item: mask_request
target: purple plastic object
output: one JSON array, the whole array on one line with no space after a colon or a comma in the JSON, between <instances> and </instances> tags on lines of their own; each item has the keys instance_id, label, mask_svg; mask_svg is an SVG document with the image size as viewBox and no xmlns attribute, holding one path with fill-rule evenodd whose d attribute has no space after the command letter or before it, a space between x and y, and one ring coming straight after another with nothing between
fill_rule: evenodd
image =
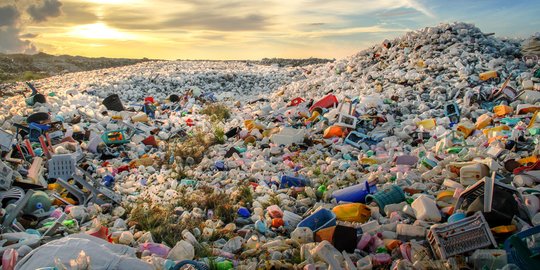
<instances>
[{"instance_id":1,"label":"purple plastic object","mask_svg":"<svg viewBox=\"0 0 540 270\"><path fill-rule=\"evenodd\" d=\"M141 252L145 251L149 251L150 253L163 258L167 258L167 256L170 250L170 248L165 245L157 243L152 243L149 242L145 243L140 246L140 250Z\"/></svg>"}]
</instances>

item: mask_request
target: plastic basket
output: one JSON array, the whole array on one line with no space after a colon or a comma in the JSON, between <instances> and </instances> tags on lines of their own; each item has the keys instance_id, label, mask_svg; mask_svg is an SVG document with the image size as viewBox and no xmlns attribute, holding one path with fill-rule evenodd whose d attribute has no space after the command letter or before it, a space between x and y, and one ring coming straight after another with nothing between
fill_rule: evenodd
<instances>
[{"instance_id":1,"label":"plastic basket","mask_svg":"<svg viewBox=\"0 0 540 270\"><path fill-rule=\"evenodd\" d=\"M123 105L118 95L117 94L113 94L104 99L102 103L108 110L115 111L123 111L124 109Z\"/></svg>"},{"instance_id":2,"label":"plastic basket","mask_svg":"<svg viewBox=\"0 0 540 270\"><path fill-rule=\"evenodd\" d=\"M381 214L384 214L384 206L391 204L399 203L405 200L405 195L403 190L399 186L395 185L391 185L391 186L380 191L374 194L366 195L366 204L369 204L374 201L378 206Z\"/></svg>"},{"instance_id":3,"label":"plastic basket","mask_svg":"<svg viewBox=\"0 0 540 270\"><path fill-rule=\"evenodd\" d=\"M446 259L449 257L478 249L496 245L495 240L485 219L481 212L476 212L475 214L469 217L453 223L441 226L431 227L428 233L427 238L435 255L442 259Z\"/></svg>"},{"instance_id":4,"label":"plastic basket","mask_svg":"<svg viewBox=\"0 0 540 270\"><path fill-rule=\"evenodd\" d=\"M511 236L505 241L504 245L508 258L508 263L517 265L520 269L538 269L540 262L540 225L530 229L516 234Z\"/></svg>"},{"instance_id":5,"label":"plastic basket","mask_svg":"<svg viewBox=\"0 0 540 270\"><path fill-rule=\"evenodd\" d=\"M124 144L129 142L132 136L127 134L129 132L126 130L113 130L111 131L106 131L101 137L105 144L109 145Z\"/></svg>"},{"instance_id":6,"label":"plastic basket","mask_svg":"<svg viewBox=\"0 0 540 270\"><path fill-rule=\"evenodd\" d=\"M60 178L64 180L67 180L71 178L75 172L76 168L75 159L72 154L64 154L60 155L53 155L51 159L48 162L48 178Z\"/></svg>"}]
</instances>

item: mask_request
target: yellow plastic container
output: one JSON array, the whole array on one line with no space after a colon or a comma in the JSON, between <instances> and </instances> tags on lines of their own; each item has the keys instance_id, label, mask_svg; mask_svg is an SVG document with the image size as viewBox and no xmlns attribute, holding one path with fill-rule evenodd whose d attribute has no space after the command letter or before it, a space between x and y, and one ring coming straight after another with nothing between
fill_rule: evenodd
<instances>
[{"instance_id":1,"label":"yellow plastic container","mask_svg":"<svg viewBox=\"0 0 540 270\"><path fill-rule=\"evenodd\" d=\"M320 113L317 111L313 111L312 116L305 120L305 123L313 122L315 120L320 116Z\"/></svg>"},{"instance_id":2,"label":"yellow plastic container","mask_svg":"<svg viewBox=\"0 0 540 270\"><path fill-rule=\"evenodd\" d=\"M491 137L505 130L510 130L510 128L509 127L505 125L500 125L502 126L498 126L488 129L484 129L483 132L485 136Z\"/></svg>"},{"instance_id":3,"label":"yellow plastic container","mask_svg":"<svg viewBox=\"0 0 540 270\"><path fill-rule=\"evenodd\" d=\"M487 71L489 72L480 73L479 76L480 80L484 81L492 78L497 78L498 76L496 71Z\"/></svg>"},{"instance_id":4,"label":"yellow plastic container","mask_svg":"<svg viewBox=\"0 0 540 270\"><path fill-rule=\"evenodd\" d=\"M425 119L427 120L423 120L416 123L418 127L422 127L427 130L430 130L436 127L436 123L435 119Z\"/></svg>"},{"instance_id":5,"label":"yellow plastic container","mask_svg":"<svg viewBox=\"0 0 540 270\"><path fill-rule=\"evenodd\" d=\"M466 138L475 130L475 125L469 120L464 119L459 123L457 127L457 131L462 133L465 139Z\"/></svg>"},{"instance_id":6,"label":"yellow plastic container","mask_svg":"<svg viewBox=\"0 0 540 270\"><path fill-rule=\"evenodd\" d=\"M257 123L253 120L245 120L244 123L245 127L250 131L254 129L264 130L265 128L262 124L258 123Z\"/></svg>"},{"instance_id":7,"label":"yellow plastic container","mask_svg":"<svg viewBox=\"0 0 540 270\"><path fill-rule=\"evenodd\" d=\"M478 118L475 124L475 128L479 130L480 129L482 129L489 125L492 121L492 119L488 114L484 114L479 117Z\"/></svg>"},{"instance_id":8,"label":"yellow plastic container","mask_svg":"<svg viewBox=\"0 0 540 270\"><path fill-rule=\"evenodd\" d=\"M341 221L357 222L364 223L368 220L371 215L371 210L365 205L361 203L351 203L347 204L344 204L336 206L332 210L336 215L337 219Z\"/></svg>"},{"instance_id":9,"label":"yellow plastic container","mask_svg":"<svg viewBox=\"0 0 540 270\"><path fill-rule=\"evenodd\" d=\"M495 106L493 110L494 110L495 115L502 117L508 114L512 113L513 109L510 107L506 105L497 105L499 106Z\"/></svg>"}]
</instances>

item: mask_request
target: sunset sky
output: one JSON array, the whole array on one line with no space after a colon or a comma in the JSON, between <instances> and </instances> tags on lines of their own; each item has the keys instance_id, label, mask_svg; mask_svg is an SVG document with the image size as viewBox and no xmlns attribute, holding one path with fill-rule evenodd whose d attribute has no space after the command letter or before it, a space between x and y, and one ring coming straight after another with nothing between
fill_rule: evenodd
<instances>
[{"instance_id":1,"label":"sunset sky","mask_svg":"<svg viewBox=\"0 0 540 270\"><path fill-rule=\"evenodd\" d=\"M261 0L255 1L239 0L8 0L0 0L0 53L34 53L40 51L52 54L65 54L98 57L156 58L163 59L260 59L264 57L302 58L307 57L341 58L388 38L396 37L408 31L445 22L462 21L474 23L485 32L495 32L497 36L526 37L540 30L540 1L506 1L460 0L447 1L379 0L374 1L360 0Z\"/></svg>"}]
</instances>

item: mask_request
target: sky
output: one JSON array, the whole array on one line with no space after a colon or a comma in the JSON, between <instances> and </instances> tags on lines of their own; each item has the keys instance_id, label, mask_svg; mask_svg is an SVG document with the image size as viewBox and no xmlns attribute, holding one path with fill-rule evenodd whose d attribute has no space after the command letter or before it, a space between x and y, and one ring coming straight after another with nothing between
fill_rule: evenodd
<instances>
[{"instance_id":1,"label":"sky","mask_svg":"<svg viewBox=\"0 0 540 270\"><path fill-rule=\"evenodd\" d=\"M0 53L32 53L43 52L56 55L63 54L100 57L170 59L214 59L219 60L242 59L260 59L265 57L298 58L316 57L325 58L343 58L382 41L402 35L406 32L446 22L462 21L474 24L486 33L493 33L501 37L516 37L525 38L540 30L540 0L513 1L501 0L329 0L100 0L0 0Z\"/></svg>"}]
</instances>

